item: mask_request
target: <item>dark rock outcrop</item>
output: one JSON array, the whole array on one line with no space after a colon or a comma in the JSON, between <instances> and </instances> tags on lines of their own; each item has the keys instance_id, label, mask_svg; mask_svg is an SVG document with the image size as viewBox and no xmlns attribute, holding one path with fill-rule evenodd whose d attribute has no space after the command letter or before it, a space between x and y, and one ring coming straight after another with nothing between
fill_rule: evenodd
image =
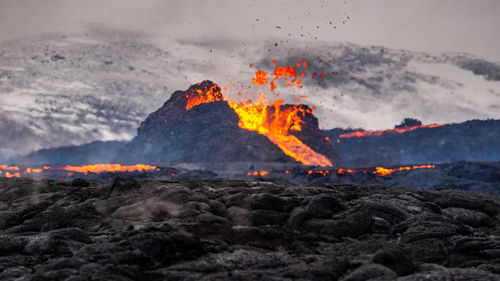
<instances>
[{"instance_id":1,"label":"dark rock outcrop","mask_svg":"<svg viewBox=\"0 0 500 281\"><path fill-rule=\"evenodd\" d=\"M54 148L42 149L36 151L24 156L15 157L7 161L7 163L11 162L13 163L31 165L43 165L66 164L84 164L109 163L126 144L126 141L96 141L76 146L66 146Z\"/></svg>"},{"instance_id":2,"label":"dark rock outcrop","mask_svg":"<svg viewBox=\"0 0 500 281\"><path fill-rule=\"evenodd\" d=\"M329 137L336 152L349 167L379 165L397 165L452 162L464 160L469 161L500 161L500 147L498 143L500 136L500 120L490 120L474 120L433 128L425 127L403 133L387 132L378 136L374 135L362 137L342 138L337 142L339 135L352 132L352 129L335 129L323 131ZM398 128L418 125L419 121L404 120Z\"/></svg>"}]
</instances>

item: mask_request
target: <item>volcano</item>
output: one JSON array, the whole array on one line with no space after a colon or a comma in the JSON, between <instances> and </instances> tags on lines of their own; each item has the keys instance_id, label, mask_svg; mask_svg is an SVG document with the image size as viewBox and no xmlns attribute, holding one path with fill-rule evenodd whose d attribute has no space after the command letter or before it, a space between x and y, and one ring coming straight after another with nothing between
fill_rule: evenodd
<instances>
[{"instance_id":1,"label":"volcano","mask_svg":"<svg viewBox=\"0 0 500 281\"><path fill-rule=\"evenodd\" d=\"M293 105L277 102L272 105L244 105L225 100L219 86L211 81L204 81L191 86L187 91L177 91L157 110L149 115L140 125L136 137L121 150L115 161L121 163L162 163L251 162L255 163L262 162L298 163L319 166L341 166L342 162L318 126L318 122L308 105Z\"/></svg>"}]
</instances>

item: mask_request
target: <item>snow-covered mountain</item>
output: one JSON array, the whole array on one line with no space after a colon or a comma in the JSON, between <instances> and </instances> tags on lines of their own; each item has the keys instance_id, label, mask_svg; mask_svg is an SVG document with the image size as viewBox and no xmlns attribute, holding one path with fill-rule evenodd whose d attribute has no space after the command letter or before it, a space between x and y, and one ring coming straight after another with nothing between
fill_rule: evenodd
<instances>
[{"instance_id":1,"label":"snow-covered mountain","mask_svg":"<svg viewBox=\"0 0 500 281\"><path fill-rule=\"evenodd\" d=\"M275 41L247 43L215 38L177 39L159 39L141 33L95 27L80 32L44 34L0 43L0 158L29 152L42 148L82 144L96 140L128 140L134 136L140 121L163 104L174 91L209 78L222 86L235 84L239 87L249 85L256 68L271 72L275 65L291 65L302 59L308 62L309 70L302 89L278 88L287 102L294 102L299 95L308 95L301 102L316 106L316 114L323 128L344 127L362 127L366 129L390 128L406 117L418 118L425 123L461 122L470 119L500 118L500 65L468 54L431 54L344 43ZM235 99L239 97L234 86L224 94ZM251 98L251 92L242 94L246 98Z\"/></svg>"},{"instance_id":2,"label":"snow-covered mountain","mask_svg":"<svg viewBox=\"0 0 500 281\"><path fill-rule=\"evenodd\" d=\"M165 98L160 96L167 92L167 85L161 77L174 72L167 68L168 52L146 43L138 36L128 33L115 35L111 34L100 34L95 32L91 34L48 34L7 42L0 45L0 142L0 155L10 155L16 153L23 153L39 148L75 144L97 140L129 139L135 134L137 125L155 106Z\"/></svg>"},{"instance_id":3,"label":"snow-covered mountain","mask_svg":"<svg viewBox=\"0 0 500 281\"><path fill-rule=\"evenodd\" d=\"M312 46L301 46L288 50L291 54L278 61L294 61L300 58L307 60L309 65L309 73L316 73L313 79L304 80L311 92L306 102L320 106L316 114L324 128L346 127L372 129L382 129L391 128L406 117L421 119L424 124L435 123L463 122L472 119L498 118L500 114L500 63L490 62L469 54L457 53L432 54L406 51L374 46L362 46L342 43L332 44L319 43ZM271 60L269 55L264 61L268 66Z\"/></svg>"}]
</instances>

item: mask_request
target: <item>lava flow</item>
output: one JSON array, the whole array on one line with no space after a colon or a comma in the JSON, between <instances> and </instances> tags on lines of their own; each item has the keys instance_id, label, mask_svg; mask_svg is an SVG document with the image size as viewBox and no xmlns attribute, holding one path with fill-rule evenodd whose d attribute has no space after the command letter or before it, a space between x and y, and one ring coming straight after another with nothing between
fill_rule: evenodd
<instances>
[{"instance_id":1,"label":"lava flow","mask_svg":"<svg viewBox=\"0 0 500 281\"><path fill-rule=\"evenodd\" d=\"M264 176L268 174L270 172L263 170L259 171L256 171L252 173L250 172L247 173L248 176Z\"/></svg>"},{"instance_id":2,"label":"lava flow","mask_svg":"<svg viewBox=\"0 0 500 281\"><path fill-rule=\"evenodd\" d=\"M388 168L378 167L374 168L376 169L373 173L381 176L385 176L393 173L397 171L406 171L418 169L428 169L435 168L435 165L420 165L418 166L406 166L395 168Z\"/></svg>"},{"instance_id":3,"label":"lava flow","mask_svg":"<svg viewBox=\"0 0 500 281\"><path fill-rule=\"evenodd\" d=\"M141 164L132 165L128 166L129 165L113 164L97 164L93 165L73 166L70 165L64 166L58 169L75 172L82 173L86 175L90 172L91 173L114 172L128 172L141 171L152 170L156 169L156 166L147 165Z\"/></svg>"},{"instance_id":4,"label":"lava flow","mask_svg":"<svg viewBox=\"0 0 500 281\"><path fill-rule=\"evenodd\" d=\"M422 128L432 128L441 127L450 124L431 124L429 125L419 125L407 127L390 129L382 130L370 131L372 130L366 130L354 131L349 133L345 133L338 136L339 140L341 138L358 138L370 136L379 136L386 133L390 133L393 132L401 134L410 131L416 130Z\"/></svg>"},{"instance_id":5,"label":"lava flow","mask_svg":"<svg viewBox=\"0 0 500 281\"><path fill-rule=\"evenodd\" d=\"M436 168L436 165L430 164L426 164L422 165L404 166L393 168L387 168L378 166L374 168L364 168L356 169L342 168L335 170L316 170L312 169L307 171L307 176L322 177L326 177L336 171L337 176L342 176L348 174L356 174L360 173L365 174L373 174L384 177L399 171L407 171L421 169L431 169ZM246 174L249 176L258 176L262 177L270 173L266 171L256 171L252 173L250 172ZM293 173L289 170L285 170L284 173L287 174Z\"/></svg>"},{"instance_id":6,"label":"lava flow","mask_svg":"<svg viewBox=\"0 0 500 281\"><path fill-rule=\"evenodd\" d=\"M297 105L287 108L283 108L280 106L283 100L279 100L270 106L258 104L251 105L243 104L237 104L231 101L228 101L229 106L237 113L240 119L239 124L240 127L248 130L255 131L266 136L269 140L275 144L287 155L292 157L303 164L307 165L326 166L333 166L331 162L323 155L316 152L306 145L300 139L289 133L292 131L300 131L302 121L301 116L304 116L306 110L310 110Z\"/></svg>"},{"instance_id":7,"label":"lava flow","mask_svg":"<svg viewBox=\"0 0 500 281\"><path fill-rule=\"evenodd\" d=\"M403 166L395 168L375 167L375 171L370 172L379 176L386 176L398 171L407 171L419 169L431 169L437 167L434 165L430 164L424 165ZM344 169L342 168L337 171L337 175L342 175L356 173L361 173L367 174L369 170L370 169Z\"/></svg>"},{"instance_id":8,"label":"lava flow","mask_svg":"<svg viewBox=\"0 0 500 281\"><path fill-rule=\"evenodd\" d=\"M38 168L34 168L28 167L24 169L18 166L14 166L0 165L0 175L4 174L5 177L10 178L15 177L19 178L22 176L28 176L41 173L46 170L53 171L58 170L81 173L88 175L88 173L118 172L133 172L137 171L141 172L150 170L154 170L159 169L155 166L140 164L132 165L110 164L96 164L94 165L88 165L76 166L68 165L59 167L45 166Z\"/></svg>"}]
</instances>

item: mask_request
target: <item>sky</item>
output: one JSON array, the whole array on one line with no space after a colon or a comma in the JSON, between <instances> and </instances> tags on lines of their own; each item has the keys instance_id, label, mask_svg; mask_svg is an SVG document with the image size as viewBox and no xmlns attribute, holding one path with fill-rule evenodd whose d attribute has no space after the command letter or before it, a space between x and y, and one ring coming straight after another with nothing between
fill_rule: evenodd
<instances>
[{"instance_id":1,"label":"sky","mask_svg":"<svg viewBox=\"0 0 500 281\"><path fill-rule=\"evenodd\" d=\"M466 52L496 61L500 61L500 31L500 0L479 0L475 1L461 0L406 0L294 1L278 1L266 0L262 1L216 0L209 1L111 0L88 0L84 1L68 0L0 0L0 41L7 40L43 32L76 30L84 23L99 23L149 33L160 39L165 38L200 37L227 38L250 42L272 37L280 37L307 40L337 41L429 52Z\"/></svg>"}]
</instances>

